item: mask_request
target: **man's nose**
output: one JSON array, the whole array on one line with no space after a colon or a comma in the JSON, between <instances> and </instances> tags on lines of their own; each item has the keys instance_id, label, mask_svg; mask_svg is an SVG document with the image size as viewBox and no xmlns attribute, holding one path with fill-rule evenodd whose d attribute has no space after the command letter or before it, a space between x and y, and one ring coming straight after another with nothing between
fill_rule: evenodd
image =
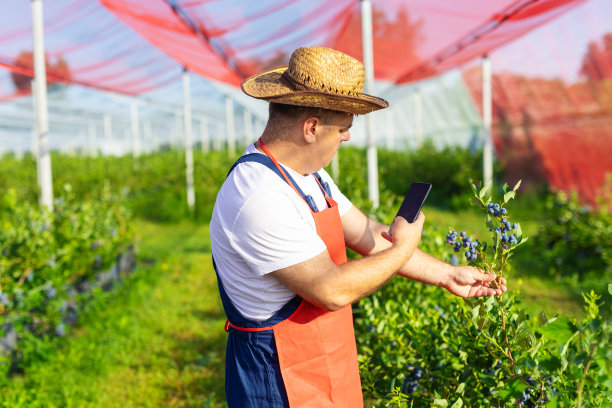
<instances>
[{"instance_id":1,"label":"man's nose","mask_svg":"<svg viewBox=\"0 0 612 408\"><path fill-rule=\"evenodd\" d=\"M349 141L350 139L350 131L347 130L347 131L342 134L342 141Z\"/></svg>"}]
</instances>

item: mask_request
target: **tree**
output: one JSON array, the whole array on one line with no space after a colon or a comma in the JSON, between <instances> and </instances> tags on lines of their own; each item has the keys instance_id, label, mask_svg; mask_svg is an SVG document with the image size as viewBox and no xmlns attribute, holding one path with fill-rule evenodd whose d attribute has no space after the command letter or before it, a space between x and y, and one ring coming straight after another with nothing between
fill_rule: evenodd
<instances>
[{"instance_id":1,"label":"tree","mask_svg":"<svg viewBox=\"0 0 612 408\"><path fill-rule=\"evenodd\" d=\"M33 76L34 65L33 60L34 60L32 51L22 51L16 58L14 62L14 66L21 69L32 72L32 76L13 71L11 73L11 78L17 91L21 93L29 93L31 90L31 83ZM47 74L50 83L69 82L71 77L71 73L67 62L61 57L56 60L54 64L50 63L47 55L46 54L45 59Z\"/></svg>"}]
</instances>

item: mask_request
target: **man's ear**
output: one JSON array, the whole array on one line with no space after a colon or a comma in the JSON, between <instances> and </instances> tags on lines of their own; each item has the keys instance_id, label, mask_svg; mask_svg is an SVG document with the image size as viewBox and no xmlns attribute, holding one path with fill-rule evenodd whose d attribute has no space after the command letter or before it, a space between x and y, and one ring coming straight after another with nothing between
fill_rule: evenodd
<instances>
[{"instance_id":1,"label":"man's ear","mask_svg":"<svg viewBox=\"0 0 612 408\"><path fill-rule=\"evenodd\" d=\"M321 126L320 120L317 117L313 116L305 119L302 126L304 139L306 143L312 143L316 142L317 138L317 128Z\"/></svg>"}]
</instances>

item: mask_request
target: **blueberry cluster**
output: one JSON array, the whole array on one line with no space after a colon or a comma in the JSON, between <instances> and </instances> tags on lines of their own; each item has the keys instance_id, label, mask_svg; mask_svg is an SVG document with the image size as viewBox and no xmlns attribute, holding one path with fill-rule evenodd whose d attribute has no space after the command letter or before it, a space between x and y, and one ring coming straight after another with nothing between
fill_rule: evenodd
<instances>
[{"instance_id":1,"label":"blueberry cluster","mask_svg":"<svg viewBox=\"0 0 612 408\"><path fill-rule=\"evenodd\" d=\"M409 395L414 393L418 389L419 385L419 379L421 379L423 375L422 371L419 367L415 367L409 364L408 368L408 372L406 375L402 388L402 393Z\"/></svg>"},{"instance_id":2,"label":"blueberry cluster","mask_svg":"<svg viewBox=\"0 0 612 408\"><path fill-rule=\"evenodd\" d=\"M466 249L465 256L468 262L475 261L478 257L478 253L477 249L479 245L478 241L473 239L467 235L465 231L463 231L458 235L456 231L451 231L446 237L446 242L450 245L454 245L454 252L459 252L463 246L464 249Z\"/></svg>"},{"instance_id":3,"label":"blueberry cluster","mask_svg":"<svg viewBox=\"0 0 612 408\"><path fill-rule=\"evenodd\" d=\"M502 243L502 248L506 251L509 247L509 245L514 245L518 244L518 238L513 234L508 232L518 229L518 223L512 223L504 216L508 213L506 209L501 207L499 204L489 203L487 206L489 214L491 214L497 217L503 217L500 219L501 227L496 227L490 230L494 231L499 235L499 239Z\"/></svg>"}]
</instances>

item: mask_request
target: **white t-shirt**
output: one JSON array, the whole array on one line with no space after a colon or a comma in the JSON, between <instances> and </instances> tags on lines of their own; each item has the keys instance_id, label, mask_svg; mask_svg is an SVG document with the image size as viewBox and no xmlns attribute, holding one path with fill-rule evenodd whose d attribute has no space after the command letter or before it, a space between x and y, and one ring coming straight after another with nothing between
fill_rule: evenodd
<instances>
[{"instance_id":1,"label":"white t-shirt","mask_svg":"<svg viewBox=\"0 0 612 408\"><path fill-rule=\"evenodd\" d=\"M259 321L267 320L296 294L268 273L311 259L325 250L326 246L316 232L316 228L309 206L279 175L260 163L246 162L236 166L219 191L214 208L210 225L212 253L224 288L235 307L248 319ZM304 176L283 165L285 172L289 173L305 194L312 196L319 210L327 208L326 201L316 180L312 175ZM338 204L340 216L344 215L353 204L341 193L329 175L322 168L318 173L329 185L332 197ZM255 153L262 154L251 144L246 150L245 154Z\"/></svg>"}]
</instances>

